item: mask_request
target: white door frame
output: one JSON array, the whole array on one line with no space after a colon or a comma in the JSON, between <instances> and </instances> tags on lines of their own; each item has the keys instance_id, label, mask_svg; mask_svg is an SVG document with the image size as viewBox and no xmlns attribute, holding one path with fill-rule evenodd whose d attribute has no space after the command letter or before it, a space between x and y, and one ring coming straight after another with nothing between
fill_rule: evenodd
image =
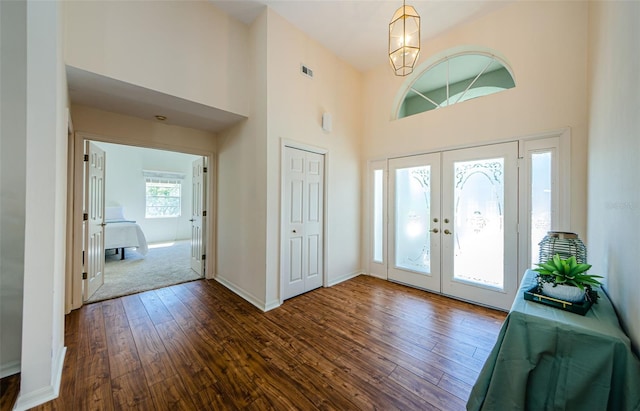
<instances>
[{"instance_id":1,"label":"white door frame","mask_svg":"<svg viewBox=\"0 0 640 411\"><path fill-rule=\"evenodd\" d=\"M83 272L87 274L87 278L83 280L83 301L89 300L104 283L105 255L105 218L104 214L105 204L106 152L100 147L91 141L85 141L84 176L85 176L83 188L84 200L83 232L85 233L83 244L84 253ZM97 178L97 182L93 182L94 178Z\"/></svg>"},{"instance_id":2,"label":"white door frame","mask_svg":"<svg viewBox=\"0 0 640 411\"><path fill-rule=\"evenodd\" d=\"M279 287L279 304L283 305L284 285L282 279L283 267L284 235L283 235L285 216L285 212L284 208L285 202L285 172L284 174L285 148L287 147L319 154L324 156L323 212L323 223L322 227L323 235L323 266L322 270L323 288L328 286L327 272L328 256L327 242L328 234L327 226L328 216L328 196L329 174L328 170L329 158L329 151L323 148L292 140L282 138L280 152L280 215L279 248L279 271L278 275Z\"/></svg>"},{"instance_id":3,"label":"white door frame","mask_svg":"<svg viewBox=\"0 0 640 411\"><path fill-rule=\"evenodd\" d=\"M367 206L363 208L366 214L365 219L366 223L363 232L365 233L363 238L368 238L367 245L364 253L368 268L367 272L372 276L386 280L388 279L388 242L387 238L388 224L388 180L389 176L388 159L381 159L377 160L368 160L367 165L366 190ZM376 261L374 258L375 235L374 230L375 220L374 222L375 212L374 202L375 200L375 182L374 175L375 171L382 171L382 197L381 212L382 234L381 232L382 261Z\"/></svg>"},{"instance_id":4,"label":"white door frame","mask_svg":"<svg viewBox=\"0 0 640 411\"><path fill-rule=\"evenodd\" d=\"M206 157L202 157L192 161L191 173L192 179L192 201L190 213L191 213L191 255L190 259L191 269L202 277L206 271L204 266L205 260L202 259L203 250L206 249L206 226L207 216L203 212L206 208L205 200L207 193L206 187L208 180L208 174L207 161ZM194 258L194 248L197 248L196 253ZM196 177L198 185L195 187ZM194 165L197 162L197 171ZM196 227L196 231L194 233L194 227Z\"/></svg>"},{"instance_id":5,"label":"white door frame","mask_svg":"<svg viewBox=\"0 0 640 411\"><path fill-rule=\"evenodd\" d=\"M381 158L380 157L367 160L367 185L366 189L369 194L367 198L368 204L366 208L364 237L363 241L366 246L365 254L367 263L368 275L385 277L372 272L371 262L373 234L371 229L372 219L371 205L372 193L371 164L387 161L392 158L404 157L458 149L473 148L488 145L512 142L518 142L519 148L519 154L518 199L519 203L518 232L518 284L522 279L524 271L528 268L525 257L530 250L529 231L527 223L527 216L529 205L529 193L521 188L527 184L529 175L524 171L529 148L536 147L538 140L548 140L543 144L548 144L551 139L557 138L558 163L558 215L552 229L567 231L571 231L571 181L570 177L571 143L571 131L570 127L566 127L534 134L517 136L511 138L446 147L430 150L413 152ZM389 198L388 181L388 166L387 164L385 183L385 205L388 205ZM388 272L389 261L388 251L384 253L387 259L382 265L382 270ZM385 231L389 228L388 212L385 212ZM388 234L384 240L386 245L388 241Z\"/></svg>"},{"instance_id":6,"label":"white door frame","mask_svg":"<svg viewBox=\"0 0 640 411\"><path fill-rule=\"evenodd\" d=\"M72 202L67 206L72 209L72 229L67 232L67 244L73 244L67 251L70 255L71 264L67 268L66 286L65 307L66 312L82 307L83 303L82 294L82 277L83 267L82 262L83 240L82 225L83 203L83 168L84 140L179 152L206 157L208 165L208 178L205 203L208 215L213 217L206 220L206 241L205 248L207 257L205 261L205 278L210 279L215 277L216 257L216 218L217 178L213 178L217 173L217 166L215 153L210 151L194 149L177 145L160 143L138 140L127 140L84 132L75 132L69 144L74 146L69 151L68 161L70 177L68 181L73 183L67 188L73 193Z\"/></svg>"},{"instance_id":7,"label":"white door frame","mask_svg":"<svg viewBox=\"0 0 640 411\"><path fill-rule=\"evenodd\" d=\"M528 257L532 248L530 220L531 210L531 193L530 189L531 177L530 172L531 154L540 151L553 151L552 167L557 171L552 174L554 178L552 185L555 189L553 193L551 230L560 231L572 231L571 226L571 132L569 128L556 130L529 136L521 139L519 158L520 162L519 186L528 188L519 192L519 257L519 281L521 281L526 269L531 268Z\"/></svg>"}]
</instances>

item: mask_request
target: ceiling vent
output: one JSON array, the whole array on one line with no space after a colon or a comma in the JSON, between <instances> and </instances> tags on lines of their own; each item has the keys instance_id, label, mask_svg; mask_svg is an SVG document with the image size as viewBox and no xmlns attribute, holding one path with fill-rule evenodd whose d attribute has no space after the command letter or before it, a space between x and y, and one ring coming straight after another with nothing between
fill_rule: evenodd
<instances>
[{"instance_id":1,"label":"ceiling vent","mask_svg":"<svg viewBox=\"0 0 640 411\"><path fill-rule=\"evenodd\" d=\"M301 64L301 73L306 76L310 78L313 78L313 70L307 66L303 64Z\"/></svg>"}]
</instances>

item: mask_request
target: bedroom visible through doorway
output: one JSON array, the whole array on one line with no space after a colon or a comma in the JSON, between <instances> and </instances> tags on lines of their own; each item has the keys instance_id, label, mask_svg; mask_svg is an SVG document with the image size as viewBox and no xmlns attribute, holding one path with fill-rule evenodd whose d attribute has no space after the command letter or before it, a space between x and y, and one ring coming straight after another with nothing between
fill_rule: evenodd
<instances>
[{"instance_id":1,"label":"bedroom visible through doorway","mask_svg":"<svg viewBox=\"0 0 640 411\"><path fill-rule=\"evenodd\" d=\"M94 302L202 278L204 274L202 267L203 247L202 219L203 202L205 198L202 172L206 160L201 156L148 148L129 146L95 141L91 142L105 152L104 208L104 283L91 295L85 296L85 302ZM90 207L91 198L86 197L86 207Z\"/></svg>"}]
</instances>

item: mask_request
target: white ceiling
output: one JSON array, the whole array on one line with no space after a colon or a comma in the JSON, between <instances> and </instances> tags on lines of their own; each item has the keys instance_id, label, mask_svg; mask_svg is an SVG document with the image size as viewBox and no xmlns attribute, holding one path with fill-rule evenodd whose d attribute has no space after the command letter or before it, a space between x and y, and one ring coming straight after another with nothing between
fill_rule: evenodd
<instances>
[{"instance_id":1,"label":"white ceiling","mask_svg":"<svg viewBox=\"0 0 640 411\"><path fill-rule=\"evenodd\" d=\"M73 104L79 104L97 108L103 110L137 117L154 121L156 115L161 115L167 118L163 123L209 131L217 132L244 119L245 117L198 103L107 77L73 67L67 65L66 70L70 98Z\"/></svg>"},{"instance_id":2,"label":"white ceiling","mask_svg":"<svg viewBox=\"0 0 640 411\"><path fill-rule=\"evenodd\" d=\"M246 24L250 24L267 6L360 71L365 71L388 61L388 24L395 11L402 6L402 0L208 0L218 8ZM407 4L413 6L421 17L421 34L424 48L428 48L428 40L452 28L510 3L515 0L407 0Z\"/></svg>"},{"instance_id":3,"label":"white ceiling","mask_svg":"<svg viewBox=\"0 0 640 411\"><path fill-rule=\"evenodd\" d=\"M397 8L403 4L400 0L208 0L216 7L246 24L250 24L267 6L361 72L388 62L387 52L388 42L387 35L389 21ZM71 101L75 104L81 104L105 110L153 120L156 113L167 117L166 123L217 132L243 119L238 115L113 79L101 76L72 67L67 67L67 76ZM516 0L408 0L408 4L413 5L421 17L423 48L428 49L428 39L454 27Z\"/></svg>"}]
</instances>

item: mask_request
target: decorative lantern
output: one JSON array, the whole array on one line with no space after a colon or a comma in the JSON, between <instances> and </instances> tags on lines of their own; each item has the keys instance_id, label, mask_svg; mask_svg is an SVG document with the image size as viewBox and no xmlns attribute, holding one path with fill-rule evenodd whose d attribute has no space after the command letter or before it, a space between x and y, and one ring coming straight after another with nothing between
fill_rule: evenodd
<instances>
[{"instance_id":1,"label":"decorative lantern","mask_svg":"<svg viewBox=\"0 0 640 411\"><path fill-rule=\"evenodd\" d=\"M412 73L415 63L417 62L420 50L420 17L414 7L405 5L403 0L403 6L396 11L389 25L389 54L390 62L396 75L401 76L405 76Z\"/></svg>"},{"instance_id":2,"label":"decorative lantern","mask_svg":"<svg viewBox=\"0 0 640 411\"><path fill-rule=\"evenodd\" d=\"M563 260L575 255L577 263L587 263L587 252L584 243L579 239L577 234L569 232L549 231L547 234L539 244L540 249L539 256L539 263L544 263L552 259L555 254L558 254Z\"/></svg>"}]
</instances>

